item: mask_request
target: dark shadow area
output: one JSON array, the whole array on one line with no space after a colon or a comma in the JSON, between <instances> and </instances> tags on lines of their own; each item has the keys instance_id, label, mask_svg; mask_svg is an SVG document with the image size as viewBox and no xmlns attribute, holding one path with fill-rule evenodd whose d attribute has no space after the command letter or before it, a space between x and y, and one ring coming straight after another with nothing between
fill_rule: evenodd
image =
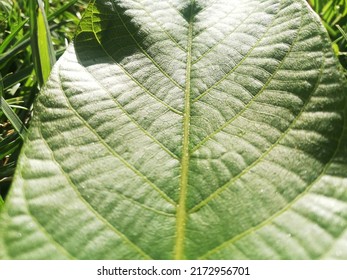
<instances>
[{"instance_id":1,"label":"dark shadow area","mask_svg":"<svg viewBox=\"0 0 347 280\"><path fill-rule=\"evenodd\" d=\"M179 11L183 18L188 22L190 22L200 11L204 9L204 7L200 6L200 4L195 1L191 2L190 2Z\"/></svg>"},{"instance_id":2,"label":"dark shadow area","mask_svg":"<svg viewBox=\"0 0 347 280\"><path fill-rule=\"evenodd\" d=\"M1 143L0 149L4 150L4 148L8 149L9 147L15 151L12 154L1 159L0 164L0 196L5 200L11 185L12 181L13 174L14 174L17 162L22 145L22 141L20 137L18 137L17 133L13 133L13 134L9 136L4 140ZM4 129L0 129L1 134L2 133L7 131L1 131Z\"/></svg>"},{"instance_id":3,"label":"dark shadow area","mask_svg":"<svg viewBox=\"0 0 347 280\"><path fill-rule=\"evenodd\" d=\"M85 20L86 28L84 28L82 19L80 28L75 39L75 44L76 54L80 63L86 67L100 62L109 63L115 62L120 63L126 58L137 52L142 48L144 49L149 48L143 42L147 34L142 30L138 22L129 15L128 8L112 1L105 2L103 1L96 1L93 7L92 19L91 20L88 16ZM89 23L92 20L93 24Z\"/></svg>"}]
</instances>

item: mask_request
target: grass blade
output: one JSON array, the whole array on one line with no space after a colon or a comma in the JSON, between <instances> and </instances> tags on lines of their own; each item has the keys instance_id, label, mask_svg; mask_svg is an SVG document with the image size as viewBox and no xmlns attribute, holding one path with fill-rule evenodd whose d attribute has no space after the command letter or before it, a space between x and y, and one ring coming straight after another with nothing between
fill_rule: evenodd
<instances>
[{"instance_id":1,"label":"grass blade","mask_svg":"<svg viewBox=\"0 0 347 280\"><path fill-rule=\"evenodd\" d=\"M336 26L339 30L346 41L347 41L347 35L345 31L338 25L336 25Z\"/></svg>"},{"instance_id":2,"label":"grass blade","mask_svg":"<svg viewBox=\"0 0 347 280\"><path fill-rule=\"evenodd\" d=\"M78 0L73 0L63 5L62 7L55 11L51 14L47 16L47 20L50 21L56 18L62 14L68 9L75 4Z\"/></svg>"},{"instance_id":3,"label":"grass blade","mask_svg":"<svg viewBox=\"0 0 347 280\"><path fill-rule=\"evenodd\" d=\"M3 82L4 90L5 90L12 87L16 84L26 79L28 79L28 77L32 75L33 71L33 67L34 66L30 65L26 67L13 74L8 75L3 78Z\"/></svg>"},{"instance_id":4,"label":"grass blade","mask_svg":"<svg viewBox=\"0 0 347 280\"><path fill-rule=\"evenodd\" d=\"M17 34L21 31L24 26L28 21L29 20L26 20L24 21L16 27L16 29L10 34L6 38L2 43L0 46L0 53L3 53L8 46L12 41L12 40L16 38Z\"/></svg>"},{"instance_id":5,"label":"grass blade","mask_svg":"<svg viewBox=\"0 0 347 280\"><path fill-rule=\"evenodd\" d=\"M23 123L22 122L7 103L5 99L1 96L0 105L1 109L11 123L14 128L18 133L21 137L23 140L27 131L27 130Z\"/></svg>"},{"instance_id":6,"label":"grass blade","mask_svg":"<svg viewBox=\"0 0 347 280\"><path fill-rule=\"evenodd\" d=\"M3 206L4 202L1 196L0 197L0 212Z\"/></svg>"},{"instance_id":7,"label":"grass blade","mask_svg":"<svg viewBox=\"0 0 347 280\"><path fill-rule=\"evenodd\" d=\"M0 98L1 96L0 103L0 107L3 112L8 119L11 123L14 128L18 133L21 137L23 140L27 131L26 127L24 125L17 115L8 104L4 98L3 97L3 85L2 78L0 75Z\"/></svg>"},{"instance_id":8,"label":"grass blade","mask_svg":"<svg viewBox=\"0 0 347 280\"><path fill-rule=\"evenodd\" d=\"M31 41L33 57L34 65L38 80L41 88L47 79L55 62L55 55L52 43L50 32L46 15L44 8L43 2L40 0L30 0L30 23Z\"/></svg>"},{"instance_id":9,"label":"grass blade","mask_svg":"<svg viewBox=\"0 0 347 280\"><path fill-rule=\"evenodd\" d=\"M42 0L38 0L38 4L39 6L37 18L38 24L38 30L39 46L41 65L42 68L44 81L47 80L52 68L56 61L55 56L54 48L53 48L50 30L47 19L46 14Z\"/></svg>"},{"instance_id":10,"label":"grass blade","mask_svg":"<svg viewBox=\"0 0 347 280\"><path fill-rule=\"evenodd\" d=\"M19 52L27 48L27 47L30 43L29 36L26 37L28 38L26 38L19 43L14 47L7 51L1 55L0 56L0 64L1 64L7 61L6 60L10 59Z\"/></svg>"}]
</instances>

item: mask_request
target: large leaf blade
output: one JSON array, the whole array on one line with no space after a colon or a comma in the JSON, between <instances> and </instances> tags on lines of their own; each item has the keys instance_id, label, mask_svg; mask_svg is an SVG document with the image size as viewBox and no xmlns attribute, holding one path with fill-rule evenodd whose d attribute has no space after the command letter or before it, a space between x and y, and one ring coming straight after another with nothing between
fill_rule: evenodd
<instances>
[{"instance_id":1,"label":"large leaf blade","mask_svg":"<svg viewBox=\"0 0 347 280\"><path fill-rule=\"evenodd\" d=\"M115 258L119 259L214 258L347 258L347 250L342 247L346 239L346 123L346 84L334 58L325 31L304 1L244 1L156 1L94 1L89 5L74 43L55 66L50 79L37 101L35 116L23 149L13 187L1 218L0 253L1 258Z\"/></svg>"}]
</instances>

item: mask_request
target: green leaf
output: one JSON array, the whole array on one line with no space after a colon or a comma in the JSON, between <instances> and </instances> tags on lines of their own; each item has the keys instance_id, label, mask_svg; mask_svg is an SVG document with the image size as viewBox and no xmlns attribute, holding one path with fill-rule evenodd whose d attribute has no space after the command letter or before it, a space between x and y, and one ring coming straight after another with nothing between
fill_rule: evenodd
<instances>
[{"instance_id":1,"label":"green leaf","mask_svg":"<svg viewBox=\"0 0 347 280\"><path fill-rule=\"evenodd\" d=\"M33 55L33 59L36 73L40 86L44 85L48 78L50 74L52 68L55 62L55 55L53 47L48 23L45 12L44 6L42 0L30 0L30 13L30 24L31 44Z\"/></svg>"},{"instance_id":2,"label":"green leaf","mask_svg":"<svg viewBox=\"0 0 347 280\"><path fill-rule=\"evenodd\" d=\"M15 178L0 219L0 257L6 259L281 259L347 259L347 165L346 82L335 58L326 31L304 0L191 1L93 0L82 20L75 41L55 66L47 84L36 101L34 117L19 160Z\"/></svg>"}]
</instances>

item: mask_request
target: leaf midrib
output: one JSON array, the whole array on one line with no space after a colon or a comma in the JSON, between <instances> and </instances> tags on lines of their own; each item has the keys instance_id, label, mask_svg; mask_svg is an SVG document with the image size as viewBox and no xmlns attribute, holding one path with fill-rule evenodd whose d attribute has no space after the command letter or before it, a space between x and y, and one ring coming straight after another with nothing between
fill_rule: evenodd
<instances>
[{"instance_id":1,"label":"leaf midrib","mask_svg":"<svg viewBox=\"0 0 347 280\"><path fill-rule=\"evenodd\" d=\"M195 0L190 1L190 12L188 32L187 49L186 83L184 98L183 132L183 144L182 148L181 171L179 201L177 206L176 227L176 236L174 256L176 260L185 258L184 248L185 232L186 223L187 215L186 203L188 184L188 178L190 155L189 147L190 125L190 110L191 102L190 98L191 86L191 80L192 54L193 20L193 11L195 3Z\"/></svg>"}]
</instances>

